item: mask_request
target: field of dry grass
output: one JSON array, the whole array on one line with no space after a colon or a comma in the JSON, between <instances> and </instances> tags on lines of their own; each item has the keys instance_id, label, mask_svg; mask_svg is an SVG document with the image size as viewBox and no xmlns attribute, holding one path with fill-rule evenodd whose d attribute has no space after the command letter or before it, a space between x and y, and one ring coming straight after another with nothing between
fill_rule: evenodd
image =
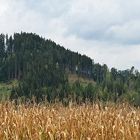
<instances>
[{"instance_id":1,"label":"field of dry grass","mask_svg":"<svg viewBox=\"0 0 140 140\"><path fill-rule=\"evenodd\" d=\"M123 105L115 105L111 104L104 106L100 104L88 105L83 105L79 106L77 105L73 106L65 107L59 104L51 105L39 104L41 105L19 105L17 106L10 102L0 103L0 140L140 140L140 109L137 109L125 104Z\"/></svg>"}]
</instances>

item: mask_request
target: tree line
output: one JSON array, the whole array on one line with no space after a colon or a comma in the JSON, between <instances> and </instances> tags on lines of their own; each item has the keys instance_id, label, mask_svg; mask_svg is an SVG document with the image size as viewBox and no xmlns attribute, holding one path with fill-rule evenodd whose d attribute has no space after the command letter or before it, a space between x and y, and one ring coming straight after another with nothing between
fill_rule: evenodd
<instances>
[{"instance_id":1,"label":"tree line","mask_svg":"<svg viewBox=\"0 0 140 140\"><path fill-rule=\"evenodd\" d=\"M2 34L0 36L0 82L6 82L11 81L15 79L18 80L18 84L16 88L14 87L11 94L11 100L19 97L31 99L34 95L38 101L46 97L48 101L52 102L57 99L63 102L67 102L71 100L78 102L84 102L88 100L92 102L96 100L101 100L105 101L110 100L116 101L126 99L139 105L140 95L140 73L133 67L129 69L121 71L114 68L109 69L106 64L102 65L94 62L94 60L87 56L79 54L78 52L74 52L61 46L50 40L44 38L32 33L27 33L15 33L14 35L10 36ZM80 77L85 77L96 82L85 85L82 85L79 80L74 83L70 83L68 79L68 74L76 74Z\"/></svg>"}]
</instances>

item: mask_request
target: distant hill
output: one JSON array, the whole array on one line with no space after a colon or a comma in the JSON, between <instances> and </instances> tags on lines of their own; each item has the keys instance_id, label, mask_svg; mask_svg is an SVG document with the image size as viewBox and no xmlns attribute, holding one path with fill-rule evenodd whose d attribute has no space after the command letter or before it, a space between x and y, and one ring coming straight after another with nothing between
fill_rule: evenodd
<instances>
[{"instance_id":1,"label":"distant hill","mask_svg":"<svg viewBox=\"0 0 140 140\"><path fill-rule=\"evenodd\" d=\"M33 96L40 98L43 98L46 94L49 100L56 98L69 98L70 93L77 92L75 88L82 85L80 83L86 83L82 89L78 92L81 92L80 96L84 99L88 98L93 99L93 95L96 91L96 98L105 99L112 99L117 100L121 96L129 95L130 91L137 95L140 90L140 85L139 87L140 80L140 76L139 72L132 67L132 68L128 70L120 71L114 68L109 70L106 64L102 65L95 63L93 59L85 55L82 55L77 52L74 52L63 47L50 40L43 38L38 35L31 33L20 33L16 33L12 36L1 34L0 37L0 82L6 82L16 80L19 82L18 86L12 90L11 98L15 98L23 96L30 98ZM91 96L82 92L89 92L85 90L90 90ZM107 97L101 97L105 95ZM95 92L93 94L91 92ZM79 84L76 83L79 82ZM63 93L63 95L60 94Z\"/></svg>"}]
</instances>

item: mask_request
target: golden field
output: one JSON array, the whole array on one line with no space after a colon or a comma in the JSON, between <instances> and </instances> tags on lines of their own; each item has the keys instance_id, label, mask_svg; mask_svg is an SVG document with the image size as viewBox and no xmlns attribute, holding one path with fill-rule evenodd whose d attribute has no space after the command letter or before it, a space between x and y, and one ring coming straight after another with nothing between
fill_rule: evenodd
<instances>
[{"instance_id":1,"label":"golden field","mask_svg":"<svg viewBox=\"0 0 140 140\"><path fill-rule=\"evenodd\" d=\"M49 105L49 104L31 105L27 105L22 104L16 105L10 102L0 103L0 140L140 140L140 109L132 107L127 104L118 105L112 104L108 104L104 105L100 104L76 105L70 105L67 107L65 107L60 104Z\"/></svg>"}]
</instances>

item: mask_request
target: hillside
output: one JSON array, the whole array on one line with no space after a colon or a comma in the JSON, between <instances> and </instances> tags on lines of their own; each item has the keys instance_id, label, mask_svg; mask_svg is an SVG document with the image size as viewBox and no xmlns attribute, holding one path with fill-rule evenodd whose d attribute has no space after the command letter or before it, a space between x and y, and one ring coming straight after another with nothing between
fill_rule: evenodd
<instances>
[{"instance_id":1,"label":"hillside","mask_svg":"<svg viewBox=\"0 0 140 140\"><path fill-rule=\"evenodd\" d=\"M140 81L140 73L132 67L131 69L121 71L114 68L109 69L106 64L100 65L99 63L95 63L93 59L85 55L82 55L77 52L74 52L63 47L50 40L45 39L35 34L31 33L16 33L12 36L1 34L0 37L0 82L6 83L10 81L17 80L18 82L17 86L12 88L10 99L16 99L20 97L28 98L31 99L34 95L37 101L42 100L46 95L48 100L49 101L53 102L56 98L63 102L71 100L78 102L82 102L88 99L88 100L93 101L98 99L103 101L110 100L116 101L126 99L139 105Z\"/></svg>"}]
</instances>

